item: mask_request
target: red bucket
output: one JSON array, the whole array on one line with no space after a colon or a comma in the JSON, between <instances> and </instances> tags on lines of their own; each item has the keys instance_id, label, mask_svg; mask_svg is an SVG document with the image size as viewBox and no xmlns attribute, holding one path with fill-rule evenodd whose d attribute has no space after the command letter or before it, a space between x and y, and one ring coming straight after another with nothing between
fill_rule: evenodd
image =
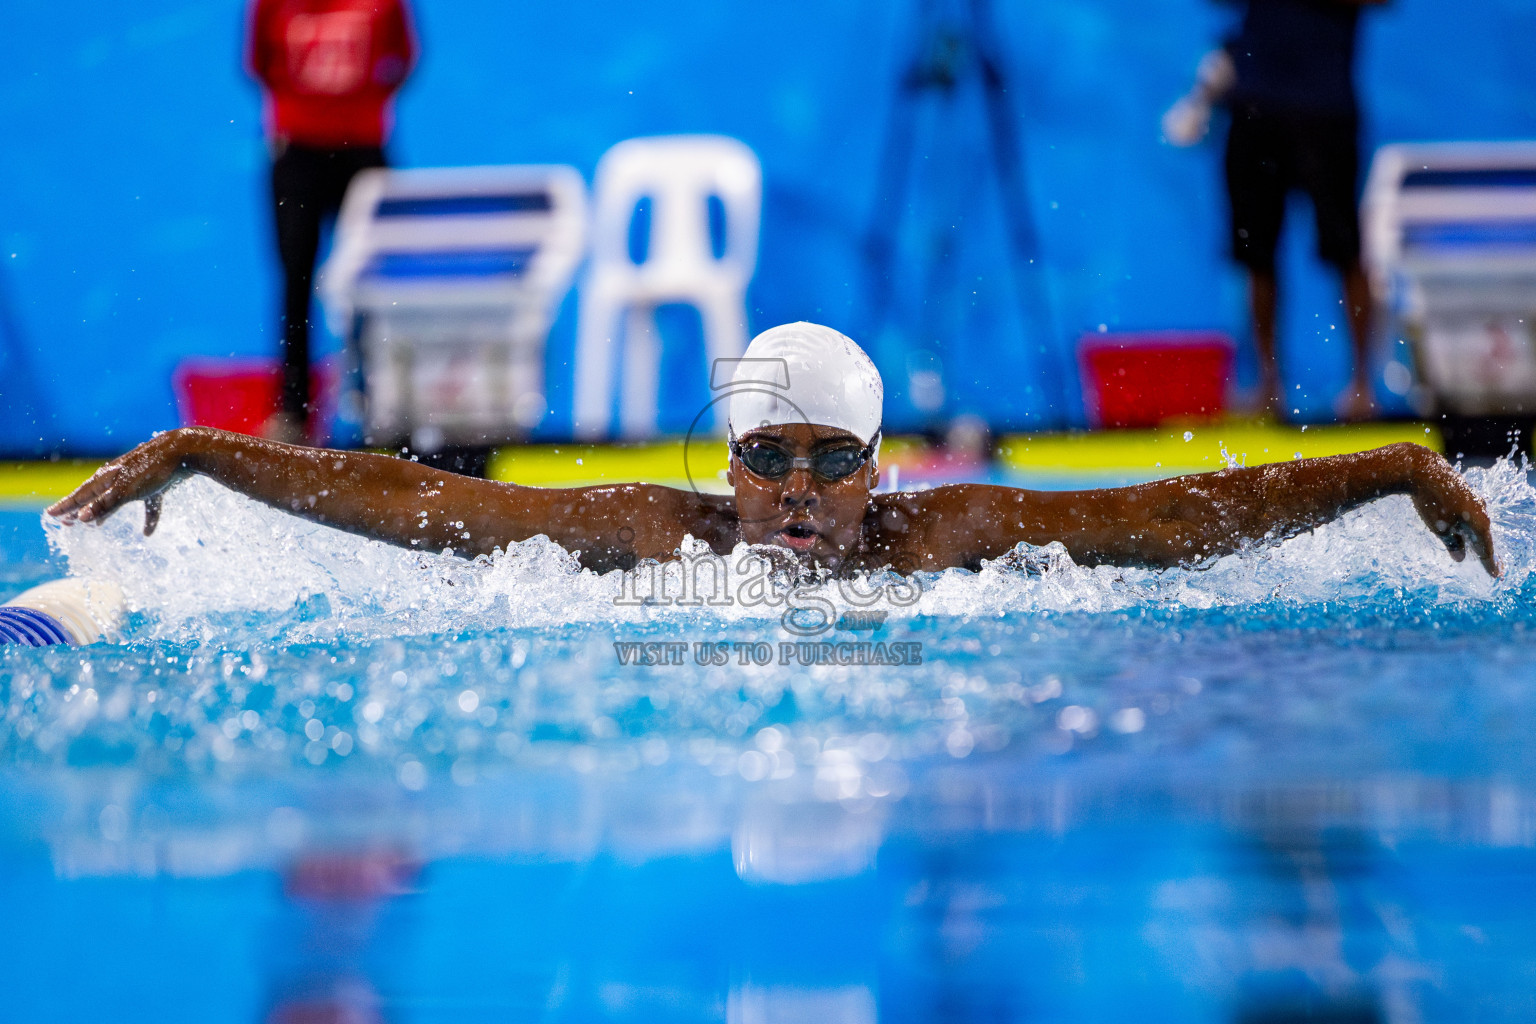
<instances>
[{"instance_id":1,"label":"red bucket","mask_svg":"<svg viewBox=\"0 0 1536 1024\"><path fill-rule=\"evenodd\" d=\"M206 426L258 436L264 423L279 409L282 377L280 364L276 360L255 358L229 359L195 357L181 361L173 373L173 385L182 426ZM327 359L310 368L310 392L316 399L312 408L310 430L329 422L329 413L333 406L338 376L334 361Z\"/></svg>"},{"instance_id":2,"label":"red bucket","mask_svg":"<svg viewBox=\"0 0 1536 1024\"><path fill-rule=\"evenodd\" d=\"M1231 338L1220 332L1161 331L1157 332L1085 335L1080 342L1085 399L1091 425L1100 428L1148 428L1170 421L1209 421L1224 414L1234 348Z\"/></svg>"}]
</instances>

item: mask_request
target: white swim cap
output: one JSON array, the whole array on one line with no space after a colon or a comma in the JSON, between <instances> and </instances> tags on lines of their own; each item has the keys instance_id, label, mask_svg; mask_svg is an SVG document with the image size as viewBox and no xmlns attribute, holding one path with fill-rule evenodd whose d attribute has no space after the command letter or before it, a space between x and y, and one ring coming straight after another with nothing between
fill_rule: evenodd
<instances>
[{"instance_id":1,"label":"white swim cap","mask_svg":"<svg viewBox=\"0 0 1536 1024\"><path fill-rule=\"evenodd\" d=\"M855 342L831 328L802 321L772 328L756 336L736 364L730 386L729 425L736 436L764 426L803 423L830 426L849 431L867 443L875 439L882 422L883 384L875 365Z\"/></svg>"}]
</instances>

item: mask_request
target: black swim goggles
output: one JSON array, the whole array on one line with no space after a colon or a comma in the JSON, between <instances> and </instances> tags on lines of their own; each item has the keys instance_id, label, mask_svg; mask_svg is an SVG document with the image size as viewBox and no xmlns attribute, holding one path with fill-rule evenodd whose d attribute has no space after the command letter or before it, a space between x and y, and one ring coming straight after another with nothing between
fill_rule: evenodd
<instances>
[{"instance_id":1,"label":"black swim goggles","mask_svg":"<svg viewBox=\"0 0 1536 1024\"><path fill-rule=\"evenodd\" d=\"M828 483L845 479L859 470L873 455L881 435L878 429L869 443L861 448L851 443L837 444L816 450L809 457L798 457L767 439L748 438L744 443L731 432L728 439L729 450L747 470L759 477L776 481L785 478L793 469L807 468L817 479Z\"/></svg>"}]
</instances>

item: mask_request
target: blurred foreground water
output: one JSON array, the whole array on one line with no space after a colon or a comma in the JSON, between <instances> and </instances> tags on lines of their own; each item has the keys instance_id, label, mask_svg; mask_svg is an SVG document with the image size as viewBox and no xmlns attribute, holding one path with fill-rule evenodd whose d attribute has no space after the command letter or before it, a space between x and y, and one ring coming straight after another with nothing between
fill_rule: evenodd
<instances>
[{"instance_id":1,"label":"blurred foreground water","mask_svg":"<svg viewBox=\"0 0 1536 1024\"><path fill-rule=\"evenodd\" d=\"M0 650L0 905L8 909L0 949L17 1017L134 1020L820 1020L1525 1020L1536 1010L1536 754L1525 736L1536 710L1532 604L1536 498L1519 467L1468 472L1493 509L1504 577L1450 559L1403 498L1380 501L1312 534L1184 572L1078 568L1059 548L1022 550L982 571L794 589L732 560L724 591L739 600L689 607L634 598L680 593L676 566L636 580L585 573L545 541L477 562L394 549L302 523L194 479L174 491L156 535L143 539L136 505L99 527L47 528L57 553L45 553L35 515L6 514L4 593L67 570L119 582L134 607L120 643L77 650ZM899 664L798 664L801 643L902 646ZM676 664L641 664L636 642L680 652Z\"/></svg>"}]
</instances>

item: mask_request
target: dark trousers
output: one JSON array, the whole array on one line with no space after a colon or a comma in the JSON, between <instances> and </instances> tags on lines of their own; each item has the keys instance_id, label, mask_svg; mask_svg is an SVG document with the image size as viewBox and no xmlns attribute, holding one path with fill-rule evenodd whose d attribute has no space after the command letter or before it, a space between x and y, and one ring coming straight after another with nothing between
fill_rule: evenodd
<instances>
[{"instance_id":1,"label":"dark trousers","mask_svg":"<svg viewBox=\"0 0 1536 1024\"><path fill-rule=\"evenodd\" d=\"M1300 189L1311 197L1315 218L1319 257L1346 272L1358 262L1361 242L1358 215L1359 124L1354 113L1316 114L1272 111L1241 103L1234 110L1224 159L1231 214L1232 256L1252 271L1272 276L1289 192Z\"/></svg>"},{"instance_id":2,"label":"dark trousers","mask_svg":"<svg viewBox=\"0 0 1536 1024\"><path fill-rule=\"evenodd\" d=\"M283 366L282 411L296 417L301 424L306 421L311 401L309 382L310 314L315 264L324 222L336 215L351 179L359 170L387 165L381 148L366 146L322 150L290 143L284 144L271 165L271 184L278 248L284 274L284 287L282 361Z\"/></svg>"}]
</instances>

